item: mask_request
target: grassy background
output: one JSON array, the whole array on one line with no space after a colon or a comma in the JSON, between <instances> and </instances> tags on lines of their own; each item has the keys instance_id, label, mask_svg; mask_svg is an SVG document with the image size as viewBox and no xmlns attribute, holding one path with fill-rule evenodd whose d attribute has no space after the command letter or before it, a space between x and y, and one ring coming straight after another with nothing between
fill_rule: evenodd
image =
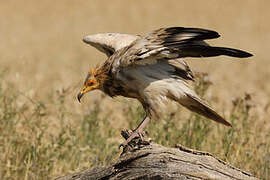
<instances>
[{"instance_id":1,"label":"grassy background","mask_svg":"<svg viewBox=\"0 0 270 180\"><path fill-rule=\"evenodd\" d=\"M0 130L0 176L4 179L47 179L93 166L106 165L117 159L119 153L118 146L122 141L119 131L124 128L135 128L143 115L143 111L136 101L119 98L112 99L97 91L90 93L82 99L83 103L79 104L76 100L76 95L88 70L96 64L105 60L104 55L82 43L82 36L102 32L116 32L142 34L160 27L177 26L202 27L216 30L223 36L219 39L213 40L211 44L225 45L246 50L256 55L248 60L240 60L227 57L220 57L204 59L189 59L188 62L194 71L208 72L210 76L202 77L194 84L195 88L214 108L235 126L231 129L218 125L173 104L168 105L168 115L157 122L152 122L148 127L150 135L154 141L169 146L180 143L192 148L210 152L238 167L248 171L263 179L270 179L270 124L269 120L270 110L270 64L268 56L270 38L269 7L270 1L234 1L218 2L213 0L196 2L172 0L167 2L159 0L126 2L118 0L110 2L104 0L88 1L78 0L54 1L50 0L37 2L33 0L21 1L10 0L0 2ZM209 81L214 82L211 87Z\"/></svg>"}]
</instances>

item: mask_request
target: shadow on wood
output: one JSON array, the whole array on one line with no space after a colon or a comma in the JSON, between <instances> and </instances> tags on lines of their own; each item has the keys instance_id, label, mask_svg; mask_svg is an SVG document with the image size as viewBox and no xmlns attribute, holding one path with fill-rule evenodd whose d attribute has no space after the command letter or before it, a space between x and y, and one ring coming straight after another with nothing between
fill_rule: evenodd
<instances>
[{"instance_id":1,"label":"shadow on wood","mask_svg":"<svg viewBox=\"0 0 270 180\"><path fill-rule=\"evenodd\" d=\"M174 148L169 148L153 143L143 143L138 139L133 140L133 148L125 148L118 161L113 165L106 167L98 167L89 169L73 174L57 178L57 180L83 180L98 179L102 180L111 179L219 179L223 180L227 179L248 180L255 180L256 178L250 174L234 167L206 152L197 151L178 145ZM129 131L122 131L122 136L127 138Z\"/></svg>"}]
</instances>

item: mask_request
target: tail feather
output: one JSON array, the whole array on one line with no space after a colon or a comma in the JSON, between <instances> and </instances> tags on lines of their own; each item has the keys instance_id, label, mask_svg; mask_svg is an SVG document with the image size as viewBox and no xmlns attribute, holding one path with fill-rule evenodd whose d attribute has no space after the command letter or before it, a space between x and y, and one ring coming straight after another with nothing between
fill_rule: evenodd
<instances>
[{"instance_id":1,"label":"tail feather","mask_svg":"<svg viewBox=\"0 0 270 180\"><path fill-rule=\"evenodd\" d=\"M188 46L183 46L179 49L181 49L181 53L179 53L181 57L210 57L224 55L233 57L244 58L253 56L253 55L247 52L240 50L231 48L221 47L215 47L199 45L186 45Z\"/></svg>"},{"instance_id":2,"label":"tail feather","mask_svg":"<svg viewBox=\"0 0 270 180\"><path fill-rule=\"evenodd\" d=\"M200 98L190 95L188 95L189 99L186 103L180 103L190 110L195 112L208 118L217 122L225 125L228 126L232 127L232 125L228 122L211 108L210 106L203 102Z\"/></svg>"}]
</instances>

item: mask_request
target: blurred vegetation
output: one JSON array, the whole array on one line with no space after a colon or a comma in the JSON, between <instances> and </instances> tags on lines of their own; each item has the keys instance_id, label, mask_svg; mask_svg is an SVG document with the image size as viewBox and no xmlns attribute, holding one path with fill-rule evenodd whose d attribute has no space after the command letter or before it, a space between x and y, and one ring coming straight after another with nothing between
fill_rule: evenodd
<instances>
[{"instance_id":1,"label":"blurred vegetation","mask_svg":"<svg viewBox=\"0 0 270 180\"><path fill-rule=\"evenodd\" d=\"M120 129L114 128L113 124L111 124L109 115L100 117L101 109L101 103L95 102L93 108L84 114L76 114L66 107L65 103L66 97L70 95L69 89L54 92L47 96L57 111L53 113L48 110L47 104L36 99L32 99L19 92L12 84L3 85L4 77L4 73L1 73L0 80L0 175L3 179L50 179L62 174L71 173L86 168L110 164L118 158L119 154L117 137L120 133ZM165 146L173 146L180 143L185 146L199 150L207 151L230 163L235 166L250 172L263 179L270 179L270 138L269 129L265 129L264 126L255 126L256 116L250 113L253 107L251 95L247 94L243 97L234 99L232 105L228 120L233 124L233 128L227 128L215 123L210 123L208 119L191 112L186 119L181 118L181 110L171 113L158 122L151 122L146 129L153 140ZM140 106L130 103L125 107L126 119L128 123L127 128L134 129L144 116L144 111ZM203 97L211 85L206 74L201 74L195 84L195 90ZM50 124L48 120L53 117L55 124ZM70 123L72 121L77 121L77 125ZM27 101L21 101L21 98L27 99Z\"/></svg>"}]
</instances>

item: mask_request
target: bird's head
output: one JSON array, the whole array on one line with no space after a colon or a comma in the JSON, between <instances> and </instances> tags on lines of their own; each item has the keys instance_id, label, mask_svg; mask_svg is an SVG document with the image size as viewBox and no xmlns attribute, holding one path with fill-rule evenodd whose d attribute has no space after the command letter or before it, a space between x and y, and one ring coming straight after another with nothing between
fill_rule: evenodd
<instances>
[{"instance_id":1,"label":"bird's head","mask_svg":"<svg viewBox=\"0 0 270 180\"><path fill-rule=\"evenodd\" d=\"M77 98L80 103L80 101L81 99L84 94L88 92L96 89L100 89L101 84L97 77L96 73L93 71L89 72L88 73L86 79L85 79L83 87L79 93L78 92Z\"/></svg>"}]
</instances>

